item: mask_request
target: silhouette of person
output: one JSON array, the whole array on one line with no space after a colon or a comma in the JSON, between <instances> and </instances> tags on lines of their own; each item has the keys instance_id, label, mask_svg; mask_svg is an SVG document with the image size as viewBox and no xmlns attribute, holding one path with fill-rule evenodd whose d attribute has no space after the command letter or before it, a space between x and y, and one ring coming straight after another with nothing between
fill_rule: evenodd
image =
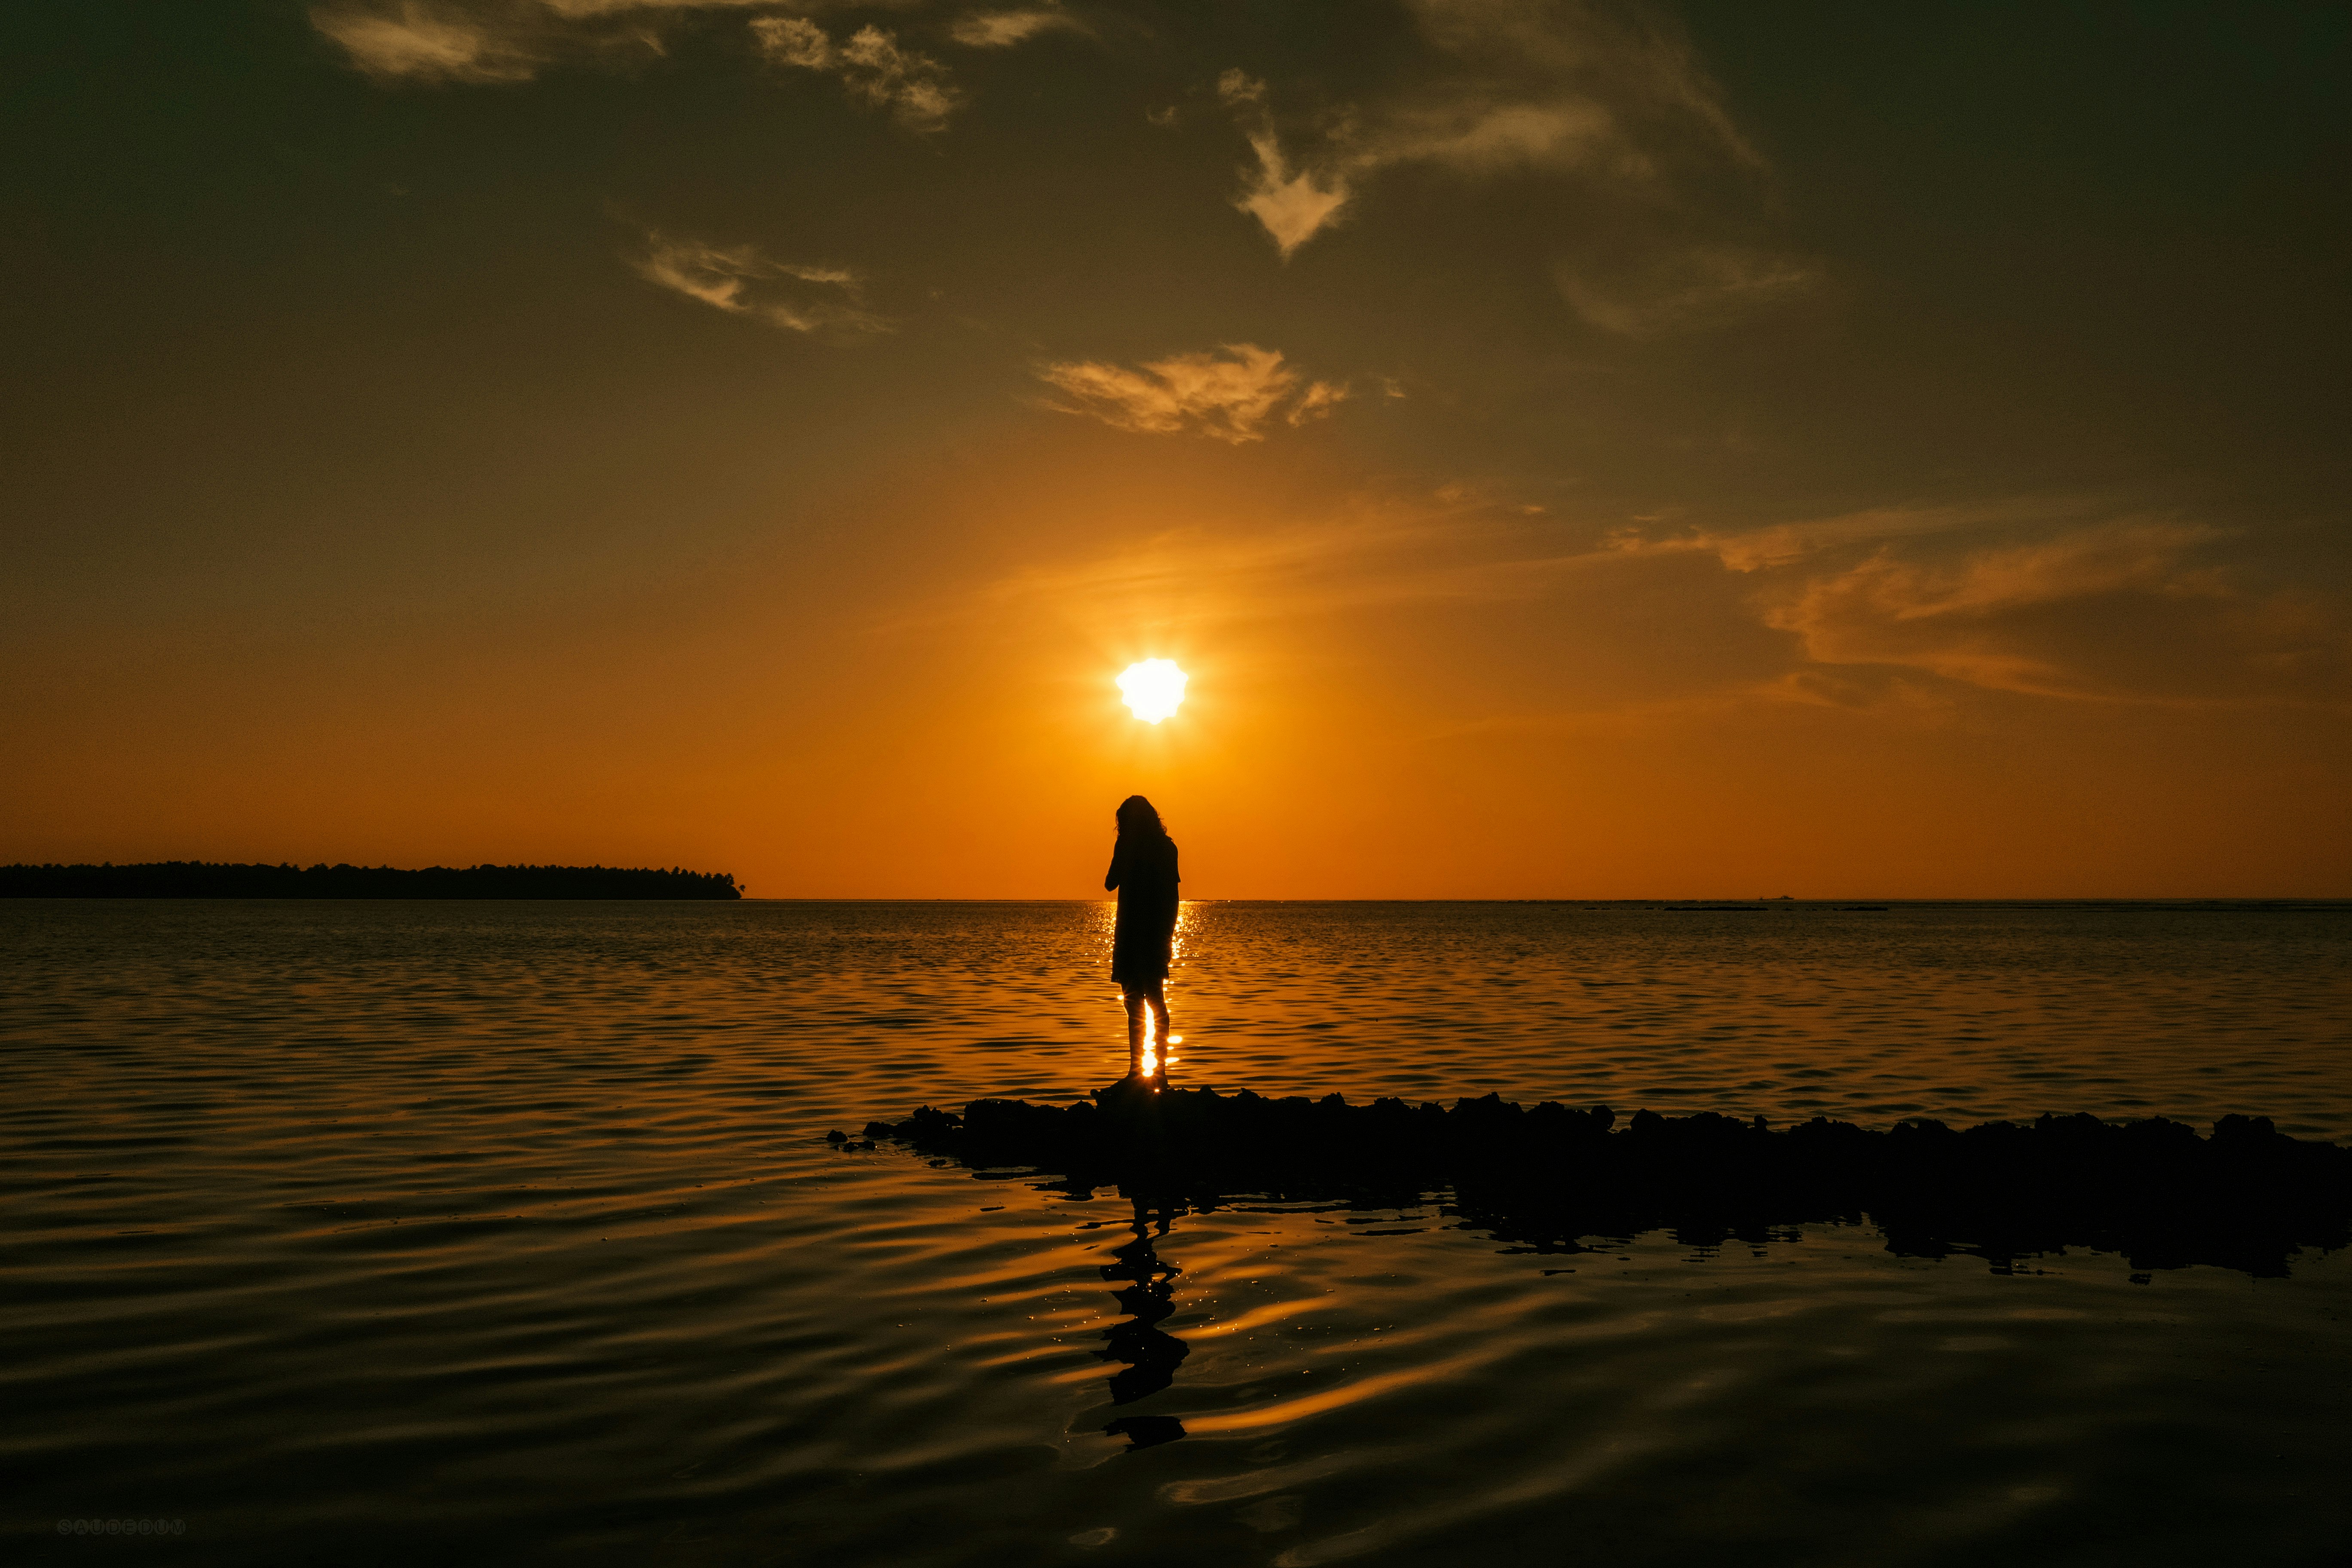
<instances>
[{"instance_id":1,"label":"silhouette of person","mask_svg":"<svg viewBox=\"0 0 2352 1568\"><path fill-rule=\"evenodd\" d=\"M1104 888L1118 893L1111 976L1121 987L1129 1017L1131 1078L1150 1077L1149 1065L1164 1080L1169 1021L1165 993L1178 908L1178 851L1150 802L1139 795L1130 795L1117 809L1118 835ZM1157 1023L1157 1053L1148 1053L1152 1038L1150 1025ZM1158 1058L1148 1065L1147 1054Z\"/></svg>"},{"instance_id":2,"label":"silhouette of person","mask_svg":"<svg viewBox=\"0 0 2352 1568\"><path fill-rule=\"evenodd\" d=\"M1169 1387L1191 1347L1158 1326L1176 1312L1172 1284L1181 1267L1158 1258L1156 1239L1168 1235L1181 1205L1136 1194L1133 1198L1132 1239L1111 1250L1116 1262L1100 1268L1104 1281L1123 1284L1113 1298L1130 1317L1100 1331L1106 1346L1096 1353L1105 1361L1126 1363L1108 1382L1113 1405L1129 1405ZM1127 1436L1131 1450L1172 1441L1187 1436L1181 1419L1165 1415L1129 1415L1114 1419L1104 1427L1106 1435Z\"/></svg>"},{"instance_id":3,"label":"silhouette of person","mask_svg":"<svg viewBox=\"0 0 2352 1568\"><path fill-rule=\"evenodd\" d=\"M1097 1353L1101 1359L1127 1364L1109 1379L1109 1388L1114 1405L1130 1404L1169 1386L1190 1346L1157 1326L1177 1311L1171 1287L1181 1268L1157 1258L1156 1240L1170 1234L1176 1207L1139 1195L1133 1198L1132 1239L1111 1250L1117 1261L1099 1269L1105 1282L1124 1282L1113 1298L1130 1317L1100 1331L1107 1346Z\"/></svg>"}]
</instances>

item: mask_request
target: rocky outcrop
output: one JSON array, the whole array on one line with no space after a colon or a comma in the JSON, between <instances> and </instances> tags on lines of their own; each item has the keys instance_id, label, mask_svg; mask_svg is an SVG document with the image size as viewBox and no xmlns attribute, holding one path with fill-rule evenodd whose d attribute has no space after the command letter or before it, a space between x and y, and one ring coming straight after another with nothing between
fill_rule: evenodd
<instances>
[{"instance_id":1,"label":"rocky outcrop","mask_svg":"<svg viewBox=\"0 0 2352 1568\"><path fill-rule=\"evenodd\" d=\"M1820 1118L1775 1131L1761 1118L1577 1110L1549 1102L1526 1109L1491 1095L1445 1107L1386 1099L1354 1106L1336 1093L1318 1100L1157 1088L1129 1079L1069 1106L980 1099L956 1113L924 1108L898 1122L869 1121L859 1142L890 1141L977 1168L1025 1167L1073 1185L1197 1199L1243 1194L1405 1198L1438 1193L1465 1222L1545 1250L1577 1251L1589 1240L1670 1227L1696 1243L1767 1239L1778 1226L1867 1216L1906 1255L1967 1251L2005 1260L2075 1246L2123 1252L2141 1269L2210 1263L2274 1276L2298 1249L2352 1241L2352 1151L2278 1134L2268 1119L2226 1116L2206 1135L2163 1118L2114 1124L2085 1114L1957 1129L1915 1118L1881 1131Z\"/></svg>"}]
</instances>

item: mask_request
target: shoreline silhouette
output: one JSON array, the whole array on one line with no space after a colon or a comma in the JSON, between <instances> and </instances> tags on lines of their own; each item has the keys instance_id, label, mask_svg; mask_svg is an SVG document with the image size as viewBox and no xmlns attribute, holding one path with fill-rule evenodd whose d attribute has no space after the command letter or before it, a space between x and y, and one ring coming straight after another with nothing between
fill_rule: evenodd
<instances>
[{"instance_id":1,"label":"shoreline silhouette","mask_svg":"<svg viewBox=\"0 0 2352 1568\"><path fill-rule=\"evenodd\" d=\"M668 900L726 900L745 897L732 874L669 869L520 865L411 869L320 863L310 866L171 861L136 864L16 864L0 868L0 898L93 898Z\"/></svg>"}]
</instances>

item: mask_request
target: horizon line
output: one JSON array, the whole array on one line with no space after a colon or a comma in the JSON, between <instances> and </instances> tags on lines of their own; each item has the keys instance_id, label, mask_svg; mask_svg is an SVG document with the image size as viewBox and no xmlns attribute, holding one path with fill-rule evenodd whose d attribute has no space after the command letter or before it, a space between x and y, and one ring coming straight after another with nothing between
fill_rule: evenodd
<instances>
[{"instance_id":1,"label":"horizon line","mask_svg":"<svg viewBox=\"0 0 2352 1568\"><path fill-rule=\"evenodd\" d=\"M2352 904L2352 895L2174 894L2170 895L1844 895L1738 897L1699 896L1341 896L1186 898L1181 903L1214 904L1453 903L1702 906L1712 908L1766 908L1784 903L1794 905L2049 904ZM1113 903L1112 897L864 895L802 895L765 896L747 894L736 902L821 903Z\"/></svg>"}]
</instances>

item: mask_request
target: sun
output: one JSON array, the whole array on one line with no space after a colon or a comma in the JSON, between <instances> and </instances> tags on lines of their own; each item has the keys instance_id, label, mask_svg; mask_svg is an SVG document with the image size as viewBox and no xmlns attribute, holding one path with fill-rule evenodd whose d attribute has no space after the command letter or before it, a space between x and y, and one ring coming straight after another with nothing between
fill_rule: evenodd
<instances>
[{"instance_id":1,"label":"sun","mask_svg":"<svg viewBox=\"0 0 2352 1568\"><path fill-rule=\"evenodd\" d=\"M1116 679L1126 703L1137 718L1156 725L1174 714L1183 699L1188 676L1173 662L1163 658L1151 658L1131 665Z\"/></svg>"}]
</instances>

